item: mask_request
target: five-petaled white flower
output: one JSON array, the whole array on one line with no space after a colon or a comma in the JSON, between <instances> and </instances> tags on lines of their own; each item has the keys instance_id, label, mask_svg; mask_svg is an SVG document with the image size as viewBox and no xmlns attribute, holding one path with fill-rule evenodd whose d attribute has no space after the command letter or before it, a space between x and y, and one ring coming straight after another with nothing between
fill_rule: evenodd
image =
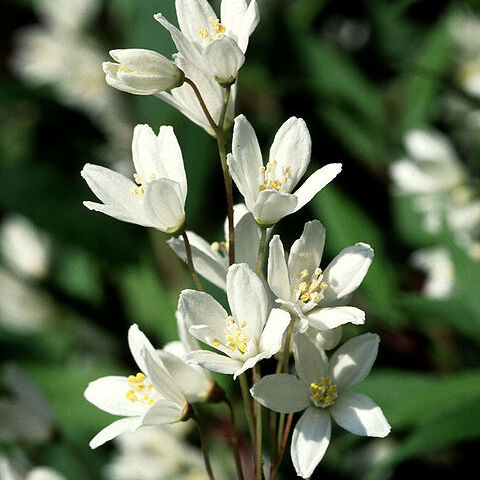
<instances>
[{"instance_id":1,"label":"five-petaled white flower","mask_svg":"<svg viewBox=\"0 0 480 480\"><path fill-rule=\"evenodd\" d=\"M325 186L336 177L341 170L341 163L329 164L315 171L293 194L291 193L305 172L310 161L311 149L311 138L307 127L304 121L295 117L288 119L277 132L270 150L269 161L264 167L261 151L253 128L244 116L240 115L235 119L232 146L232 153L228 155L228 164L233 178L238 188L244 197L247 207L252 213L259 224L266 226L271 226L287 215L297 211L307 203Z\"/></svg>"},{"instance_id":2,"label":"five-petaled white flower","mask_svg":"<svg viewBox=\"0 0 480 480\"><path fill-rule=\"evenodd\" d=\"M299 329L303 330L309 325L319 330L327 330L346 323L363 324L365 319L365 313L356 307L345 306L351 293L356 290L367 273L374 256L372 248L368 244L358 243L342 250L323 271L319 267L323 252L325 240L325 228L317 219L306 223L302 235L292 246L287 262L283 246L279 236L275 235L270 242L268 266L268 282L271 289L277 297L277 301L300 319Z\"/></svg>"},{"instance_id":3,"label":"five-petaled white flower","mask_svg":"<svg viewBox=\"0 0 480 480\"><path fill-rule=\"evenodd\" d=\"M184 73L173 62L162 55L154 51L143 49L118 49L109 51L112 58L119 63L109 62L103 62L103 69L106 76L106 82L111 86L119 90L138 95L149 95L181 86L184 78Z\"/></svg>"},{"instance_id":4,"label":"five-petaled white flower","mask_svg":"<svg viewBox=\"0 0 480 480\"><path fill-rule=\"evenodd\" d=\"M225 223L225 241L209 243L204 239L193 232L187 231L192 251L193 262L198 273L217 286L225 291L226 285L226 276L229 264L228 218ZM253 270L256 265L261 233L252 215L243 204L234 205L235 254L236 263L247 263ZM182 260L186 261L185 243L179 238L173 237L166 241L169 245Z\"/></svg>"},{"instance_id":5,"label":"five-petaled white flower","mask_svg":"<svg viewBox=\"0 0 480 480\"><path fill-rule=\"evenodd\" d=\"M309 478L324 455L330 441L331 423L331 416L338 425L352 433L365 436L384 437L390 432L390 426L379 406L368 396L358 393L344 393L364 379L370 371L378 352L379 336L367 333L350 339L332 355L329 362L323 350L317 349L307 335L295 334L295 366L298 377L288 374L268 375L255 384L250 391L253 397L269 409L283 413L290 413L305 410L294 429L291 445L291 455L294 466L298 475L304 478Z\"/></svg>"},{"instance_id":6,"label":"five-petaled white flower","mask_svg":"<svg viewBox=\"0 0 480 480\"><path fill-rule=\"evenodd\" d=\"M162 126L157 137L148 125L136 125L132 145L133 160L136 170L134 177L135 183L119 173L101 166L86 164L81 173L94 193L104 203L83 202L87 208L101 212L120 220L158 229L168 233L175 233L183 227L185 219L185 203L187 192L187 184L181 149L171 126Z\"/></svg>"},{"instance_id":7,"label":"five-petaled white flower","mask_svg":"<svg viewBox=\"0 0 480 480\"><path fill-rule=\"evenodd\" d=\"M180 30L166 20L161 13L155 14L155 19L161 23L170 33L179 53L189 62L207 74L212 75L220 84L230 84L234 82L238 72L245 60L244 54L248 45L249 38L259 21L259 11L256 0L252 0L249 5L245 0L223 0L221 4L221 22L217 17L209 3L205 0L176 0L175 4Z\"/></svg>"},{"instance_id":8,"label":"five-petaled white flower","mask_svg":"<svg viewBox=\"0 0 480 480\"><path fill-rule=\"evenodd\" d=\"M128 334L128 341L131 352L140 370L138 374L127 377L117 376L109 376L100 378L90 383L84 393L86 399L99 408L109 413L126 417L114 422L99 432L90 442L90 447L95 448L125 432L133 432L143 425L154 425L169 424L184 420L188 415L189 405L186 398L166 368L157 352L147 338L139 329L137 325L131 325Z\"/></svg>"},{"instance_id":9,"label":"five-petaled white flower","mask_svg":"<svg viewBox=\"0 0 480 480\"><path fill-rule=\"evenodd\" d=\"M247 264L235 264L228 268L226 283L227 295L232 314L228 314L222 306L209 294L192 290L184 290L180 296L178 309L191 334L204 343L213 347L225 355L205 350L193 351L188 355L191 360L208 369L222 373L234 375L234 379L261 360L270 357L280 350L283 335L290 322L290 314L280 309L269 309L268 295L261 281Z\"/></svg>"}]
</instances>

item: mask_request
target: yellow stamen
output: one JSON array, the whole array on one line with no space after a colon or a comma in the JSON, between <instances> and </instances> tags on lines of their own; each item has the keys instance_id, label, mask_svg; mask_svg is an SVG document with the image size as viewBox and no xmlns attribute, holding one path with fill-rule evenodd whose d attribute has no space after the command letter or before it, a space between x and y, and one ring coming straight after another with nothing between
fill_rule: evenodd
<instances>
[{"instance_id":1,"label":"yellow stamen","mask_svg":"<svg viewBox=\"0 0 480 480\"><path fill-rule=\"evenodd\" d=\"M338 396L337 389L337 385L330 385L330 381L329 377L322 377L320 383L316 382L312 382L310 385L311 399L316 407L325 408L331 406L335 401Z\"/></svg>"}]
</instances>

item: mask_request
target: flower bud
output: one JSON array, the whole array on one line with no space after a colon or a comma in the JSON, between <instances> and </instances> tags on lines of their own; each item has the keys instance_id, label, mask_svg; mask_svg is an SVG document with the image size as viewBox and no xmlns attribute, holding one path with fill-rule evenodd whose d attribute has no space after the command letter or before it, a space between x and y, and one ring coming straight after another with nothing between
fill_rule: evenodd
<instances>
[{"instance_id":1,"label":"flower bud","mask_svg":"<svg viewBox=\"0 0 480 480\"><path fill-rule=\"evenodd\" d=\"M142 49L118 49L109 51L112 58L119 63L103 62L103 70L106 75L106 82L111 86L119 90L139 95L149 95L181 86L184 80L184 73L171 61L162 55L154 51Z\"/></svg>"},{"instance_id":2,"label":"flower bud","mask_svg":"<svg viewBox=\"0 0 480 480\"><path fill-rule=\"evenodd\" d=\"M237 75L245 60L244 55L234 40L224 35L222 38L214 41L204 48L202 58L207 69L213 76L218 83L225 87L232 84L236 81Z\"/></svg>"}]
</instances>

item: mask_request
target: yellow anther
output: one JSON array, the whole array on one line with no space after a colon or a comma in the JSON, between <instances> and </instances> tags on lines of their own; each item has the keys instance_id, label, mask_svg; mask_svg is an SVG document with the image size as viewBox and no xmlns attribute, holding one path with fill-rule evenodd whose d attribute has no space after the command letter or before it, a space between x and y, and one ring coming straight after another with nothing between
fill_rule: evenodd
<instances>
[{"instance_id":1,"label":"yellow anther","mask_svg":"<svg viewBox=\"0 0 480 480\"><path fill-rule=\"evenodd\" d=\"M158 176L154 173L152 173L149 175L149 179L151 180L155 180L157 177Z\"/></svg>"},{"instance_id":2,"label":"yellow anther","mask_svg":"<svg viewBox=\"0 0 480 480\"><path fill-rule=\"evenodd\" d=\"M232 316L228 316L225 321L226 321L227 325L233 325L234 323L234 318Z\"/></svg>"},{"instance_id":3,"label":"yellow anther","mask_svg":"<svg viewBox=\"0 0 480 480\"><path fill-rule=\"evenodd\" d=\"M328 284L327 282L321 282L319 286L319 288L323 290L327 289L329 285Z\"/></svg>"},{"instance_id":4,"label":"yellow anther","mask_svg":"<svg viewBox=\"0 0 480 480\"><path fill-rule=\"evenodd\" d=\"M215 338L212 343L212 346L215 347L216 347L221 344L220 340L216 338Z\"/></svg>"},{"instance_id":5,"label":"yellow anther","mask_svg":"<svg viewBox=\"0 0 480 480\"><path fill-rule=\"evenodd\" d=\"M207 39L209 36L209 32L204 27L200 27L199 29L199 33L200 35L203 39Z\"/></svg>"},{"instance_id":6,"label":"yellow anther","mask_svg":"<svg viewBox=\"0 0 480 480\"><path fill-rule=\"evenodd\" d=\"M210 245L210 249L215 252L218 252L220 248L220 246L219 242L214 242Z\"/></svg>"},{"instance_id":7,"label":"yellow anther","mask_svg":"<svg viewBox=\"0 0 480 480\"><path fill-rule=\"evenodd\" d=\"M290 166L286 166L284 169L284 173L286 174L290 173L291 169L291 167Z\"/></svg>"},{"instance_id":8,"label":"yellow anther","mask_svg":"<svg viewBox=\"0 0 480 480\"><path fill-rule=\"evenodd\" d=\"M265 173L265 167L263 166L259 168L259 173Z\"/></svg>"},{"instance_id":9,"label":"yellow anther","mask_svg":"<svg viewBox=\"0 0 480 480\"><path fill-rule=\"evenodd\" d=\"M314 275L317 277L319 277L323 273L322 269L318 267L318 268L315 269Z\"/></svg>"},{"instance_id":10,"label":"yellow anther","mask_svg":"<svg viewBox=\"0 0 480 480\"><path fill-rule=\"evenodd\" d=\"M141 384L135 384L134 386L133 384L133 389L138 392L141 392L145 387L145 385Z\"/></svg>"},{"instance_id":11,"label":"yellow anther","mask_svg":"<svg viewBox=\"0 0 480 480\"><path fill-rule=\"evenodd\" d=\"M138 400L138 398L135 393L134 390L128 390L126 393L126 397L132 402L134 402Z\"/></svg>"},{"instance_id":12,"label":"yellow anther","mask_svg":"<svg viewBox=\"0 0 480 480\"><path fill-rule=\"evenodd\" d=\"M129 381L127 382L133 383L137 383L137 379L135 375L130 375L127 380Z\"/></svg>"},{"instance_id":13,"label":"yellow anther","mask_svg":"<svg viewBox=\"0 0 480 480\"><path fill-rule=\"evenodd\" d=\"M320 382L312 382L310 385L311 399L315 406L318 407L325 408L332 405L337 397L337 389L336 385L330 385L330 381L329 377L322 377Z\"/></svg>"},{"instance_id":14,"label":"yellow anther","mask_svg":"<svg viewBox=\"0 0 480 480\"><path fill-rule=\"evenodd\" d=\"M146 378L146 377L143 373L139 372L141 373L137 373L136 378L138 382L144 382Z\"/></svg>"},{"instance_id":15,"label":"yellow anther","mask_svg":"<svg viewBox=\"0 0 480 480\"><path fill-rule=\"evenodd\" d=\"M300 272L301 279L305 279L309 277L309 271L306 269L305 269Z\"/></svg>"}]
</instances>

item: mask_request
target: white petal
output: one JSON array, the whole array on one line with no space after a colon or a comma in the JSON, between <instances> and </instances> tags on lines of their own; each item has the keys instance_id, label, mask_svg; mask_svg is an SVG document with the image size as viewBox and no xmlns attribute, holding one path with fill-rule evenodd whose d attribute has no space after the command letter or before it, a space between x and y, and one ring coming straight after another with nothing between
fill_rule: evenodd
<instances>
[{"instance_id":1,"label":"white petal","mask_svg":"<svg viewBox=\"0 0 480 480\"><path fill-rule=\"evenodd\" d=\"M149 407L140 402L133 402L128 399L126 395L131 388L126 377L114 376L106 376L98 379L89 383L87 388L84 393L85 398L91 403L101 409L114 415L129 416L142 416Z\"/></svg>"},{"instance_id":2,"label":"white petal","mask_svg":"<svg viewBox=\"0 0 480 480\"><path fill-rule=\"evenodd\" d=\"M199 365L210 370L220 373L227 374L234 374L237 370L243 366L243 362L231 358L224 355L221 355L214 352L203 350L191 352L188 356L189 358Z\"/></svg>"},{"instance_id":3,"label":"white petal","mask_svg":"<svg viewBox=\"0 0 480 480\"><path fill-rule=\"evenodd\" d=\"M330 412L334 420L342 427L352 433L358 435L383 438L389 434L391 428L380 407L369 397L365 395L357 393L340 395L334 405L330 408Z\"/></svg>"},{"instance_id":4,"label":"white petal","mask_svg":"<svg viewBox=\"0 0 480 480\"><path fill-rule=\"evenodd\" d=\"M259 194L252 211L258 223L262 225L269 226L273 225L286 216L294 212L297 204L297 196L286 193L282 193L275 190L264 190Z\"/></svg>"},{"instance_id":5,"label":"white petal","mask_svg":"<svg viewBox=\"0 0 480 480\"><path fill-rule=\"evenodd\" d=\"M306 269L312 276L316 268L319 267L323 252L325 241L325 227L317 220L313 220L305 224L303 232L300 238L294 242L291 248L288 263L288 269L290 280L292 286L297 285L302 279L300 275L302 271Z\"/></svg>"},{"instance_id":6,"label":"white petal","mask_svg":"<svg viewBox=\"0 0 480 480\"><path fill-rule=\"evenodd\" d=\"M99 212L112 217L119 220L147 227L153 227L152 223L145 217L143 209L143 205L141 205L141 211L135 212L124 209L120 207L107 205L102 204L93 202L87 201L83 202L84 206L90 210Z\"/></svg>"},{"instance_id":7,"label":"white petal","mask_svg":"<svg viewBox=\"0 0 480 480\"><path fill-rule=\"evenodd\" d=\"M282 344L283 334L290 324L291 318L289 313L281 309L273 308L271 311L260 339L260 351L267 353L271 356L278 352L280 349Z\"/></svg>"},{"instance_id":8,"label":"white petal","mask_svg":"<svg viewBox=\"0 0 480 480\"><path fill-rule=\"evenodd\" d=\"M234 82L240 69L245 61L245 57L235 41L231 38L227 36L223 36L222 38L214 41L207 45L203 51L202 59L207 69L219 83L230 83Z\"/></svg>"},{"instance_id":9,"label":"white petal","mask_svg":"<svg viewBox=\"0 0 480 480\"><path fill-rule=\"evenodd\" d=\"M330 441L331 427L330 415L325 410L308 408L296 424L292 437L291 450L291 457L297 474L303 478L310 478L316 467L323 457Z\"/></svg>"},{"instance_id":10,"label":"white petal","mask_svg":"<svg viewBox=\"0 0 480 480\"><path fill-rule=\"evenodd\" d=\"M167 233L173 233L179 230L183 226L185 219L185 207L184 200L180 184L166 178L162 178L151 182L147 185L144 202L145 214L155 227Z\"/></svg>"},{"instance_id":11,"label":"white petal","mask_svg":"<svg viewBox=\"0 0 480 480\"><path fill-rule=\"evenodd\" d=\"M244 330L248 332L253 338L250 340L258 342L267 319L268 297L264 287L260 279L247 264L235 264L229 267L227 275L227 292L228 300L232 314L237 324L246 324Z\"/></svg>"},{"instance_id":12,"label":"white petal","mask_svg":"<svg viewBox=\"0 0 480 480\"><path fill-rule=\"evenodd\" d=\"M238 35L237 41L239 46L241 50L245 53L248 45L250 35L252 34L258 24L260 18L260 14L258 5L256 0L251 0L249 4L246 12L241 23Z\"/></svg>"},{"instance_id":13,"label":"white petal","mask_svg":"<svg viewBox=\"0 0 480 480\"><path fill-rule=\"evenodd\" d=\"M294 334L294 347L295 369L297 374L304 383L304 384L309 385L313 382L317 382L321 380L321 378L327 376L328 370L328 361L324 351L318 348L310 339L306 334Z\"/></svg>"},{"instance_id":14,"label":"white petal","mask_svg":"<svg viewBox=\"0 0 480 480\"><path fill-rule=\"evenodd\" d=\"M209 22L218 18L209 3L205 0L176 0L175 4L179 26L184 35L192 42L200 45L202 38L199 33L199 29L202 27L209 31Z\"/></svg>"},{"instance_id":15,"label":"white petal","mask_svg":"<svg viewBox=\"0 0 480 480\"><path fill-rule=\"evenodd\" d=\"M247 2L244 0L223 0L221 3L221 22L227 29L227 34L236 40L237 40L244 17L247 10Z\"/></svg>"},{"instance_id":16,"label":"white petal","mask_svg":"<svg viewBox=\"0 0 480 480\"><path fill-rule=\"evenodd\" d=\"M355 307L347 306L342 307L322 308L315 308L304 315L306 317L309 324L313 327L320 330L326 330L334 328L347 323L358 325L364 324L365 320L365 313L361 310Z\"/></svg>"},{"instance_id":17,"label":"white petal","mask_svg":"<svg viewBox=\"0 0 480 480\"><path fill-rule=\"evenodd\" d=\"M124 176L110 169L96 165L86 164L82 170L81 174L93 192L104 204L115 207L130 213L135 216L141 209L141 205L135 195L131 194L131 189L135 186L133 182L128 179Z\"/></svg>"},{"instance_id":18,"label":"white petal","mask_svg":"<svg viewBox=\"0 0 480 480\"><path fill-rule=\"evenodd\" d=\"M144 348L142 351L142 355L146 368L146 374L159 394L175 404L178 411L180 412L184 409L187 402L179 387L165 367L158 355L153 356L148 349Z\"/></svg>"},{"instance_id":19,"label":"white petal","mask_svg":"<svg viewBox=\"0 0 480 480\"><path fill-rule=\"evenodd\" d=\"M254 205L259 193L259 170L263 165L262 155L255 132L253 128L244 115L240 115L235 118L232 143L232 153L227 159L231 174L236 185L243 196L249 209Z\"/></svg>"},{"instance_id":20,"label":"white petal","mask_svg":"<svg viewBox=\"0 0 480 480\"><path fill-rule=\"evenodd\" d=\"M256 264L260 242L261 232L253 216L248 210L244 204L234 206L235 240L235 257L236 263L247 263L252 269L256 268ZM226 234L226 238L228 238L228 234Z\"/></svg>"},{"instance_id":21,"label":"white petal","mask_svg":"<svg viewBox=\"0 0 480 480\"><path fill-rule=\"evenodd\" d=\"M131 353L141 372L144 373L146 372L146 365L143 358L142 352L145 347L150 352L152 356L157 356L156 351L152 344L143 332L139 328L137 324L130 325L128 332L128 342Z\"/></svg>"},{"instance_id":22,"label":"white petal","mask_svg":"<svg viewBox=\"0 0 480 480\"><path fill-rule=\"evenodd\" d=\"M158 352L161 359L165 367L178 385L189 402L196 402L205 400L211 388L211 382L206 376L201 368L194 365L188 364L182 359L164 350Z\"/></svg>"},{"instance_id":23,"label":"white petal","mask_svg":"<svg viewBox=\"0 0 480 480\"><path fill-rule=\"evenodd\" d=\"M213 297L206 293L193 290L185 290L181 292L178 305L178 309L184 321L190 332L197 338L202 341L206 340L195 335L190 328L192 326L210 326L214 332L218 332L218 336L223 336L226 326L225 320L229 316L223 308Z\"/></svg>"},{"instance_id":24,"label":"white petal","mask_svg":"<svg viewBox=\"0 0 480 480\"><path fill-rule=\"evenodd\" d=\"M295 211L297 211L310 201L314 196L337 176L340 172L342 168L342 164L329 164L317 170L311 175L306 180L294 193L298 200L297 206Z\"/></svg>"},{"instance_id":25,"label":"white petal","mask_svg":"<svg viewBox=\"0 0 480 480\"><path fill-rule=\"evenodd\" d=\"M311 139L310 134L304 120L294 117L290 117L279 129L276 134L270 150L269 161L276 161L278 171L283 171L285 167L290 167L290 171L288 175L288 180L289 192L293 189L305 172L310 161L311 147Z\"/></svg>"},{"instance_id":26,"label":"white petal","mask_svg":"<svg viewBox=\"0 0 480 480\"><path fill-rule=\"evenodd\" d=\"M193 232L186 231L191 246L193 263L196 270L199 274L215 285L224 290L226 278L227 269L222 257L217 253L212 251L210 244ZM185 263L187 259L184 241L181 237L172 237L166 242L170 247ZM237 242L235 245L236 255L237 257Z\"/></svg>"},{"instance_id":27,"label":"white petal","mask_svg":"<svg viewBox=\"0 0 480 480\"><path fill-rule=\"evenodd\" d=\"M102 430L91 440L89 444L90 448L94 449L100 446L125 432L129 432L133 433L141 424L141 420L140 417L135 417L131 418L126 418L118 420L114 422Z\"/></svg>"},{"instance_id":28,"label":"white petal","mask_svg":"<svg viewBox=\"0 0 480 480\"><path fill-rule=\"evenodd\" d=\"M180 54L188 61L200 68L202 65L202 60L197 46L188 39L186 35L181 31L165 19L166 18L160 13L154 15L154 17L162 26L168 30Z\"/></svg>"},{"instance_id":29,"label":"white petal","mask_svg":"<svg viewBox=\"0 0 480 480\"><path fill-rule=\"evenodd\" d=\"M324 281L328 284L328 288L325 290L324 297L320 304L327 306L340 300L344 297L355 291L364 279L373 260L374 253L372 248L368 245L364 243L358 243L342 250L332 261L324 271Z\"/></svg>"},{"instance_id":30,"label":"white petal","mask_svg":"<svg viewBox=\"0 0 480 480\"><path fill-rule=\"evenodd\" d=\"M175 314L177 322L177 328L179 337L183 348L184 354L182 354L182 358L186 358L186 355L191 351L200 349L197 339L190 334L181 313L177 310Z\"/></svg>"},{"instance_id":31,"label":"white petal","mask_svg":"<svg viewBox=\"0 0 480 480\"><path fill-rule=\"evenodd\" d=\"M288 272L283 245L278 235L274 235L269 245L268 272L268 284L274 294L279 298L285 300L289 300L291 295L290 286L290 282Z\"/></svg>"},{"instance_id":32,"label":"white petal","mask_svg":"<svg viewBox=\"0 0 480 480\"><path fill-rule=\"evenodd\" d=\"M335 352L330 359L330 367L332 382L336 384L339 392L346 391L361 382L369 373L377 356L379 341L379 336L375 334L368 333L355 337L349 340L337 350Z\"/></svg>"},{"instance_id":33,"label":"white petal","mask_svg":"<svg viewBox=\"0 0 480 480\"><path fill-rule=\"evenodd\" d=\"M282 413L291 413L303 410L309 406L310 400L309 392L304 383L293 375L285 374L276 374L274 375L267 375L257 382L253 386L250 390L251 395L264 406L274 411Z\"/></svg>"},{"instance_id":34,"label":"white petal","mask_svg":"<svg viewBox=\"0 0 480 480\"><path fill-rule=\"evenodd\" d=\"M147 426L171 424L182 420L186 412L186 403L183 409L175 402L163 399L159 399L145 414L142 419L142 425L147 425Z\"/></svg>"}]
</instances>

